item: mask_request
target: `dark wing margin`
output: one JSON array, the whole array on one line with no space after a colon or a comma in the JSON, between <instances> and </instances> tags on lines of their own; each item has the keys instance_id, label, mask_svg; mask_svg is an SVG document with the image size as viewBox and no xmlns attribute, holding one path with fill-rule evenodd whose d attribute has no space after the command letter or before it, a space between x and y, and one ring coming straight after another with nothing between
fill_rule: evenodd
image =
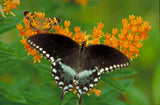
<instances>
[{"instance_id":1,"label":"dark wing margin","mask_svg":"<svg viewBox=\"0 0 160 105\"><path fill-rule=\"evenodd\" d=\"M41 34L37 34L32 36L27 39L27 43L33 48L40 52L42 55L52 62L53 62L59 58L61 59L62 58L71 54L75 49L79 48L79 47L78 43L77 43L69 38L63 35L56 34L44 33L39 33Z\"/></svg>"},{"instance_id":2,"label":"dark wing margin","mask_svg":"<svg viewBox=\"0 0 160 105\"><path fill-rule=\"evenodd\" d=\"M117 50L111 47L104 45L91 45L87 47L86 46L85 53L86 51L86 56L87 56L86 60L96 67L100 73L107 72L108 72L122 68L124 68L128 67L130 63L129 64L129 60L124 54ZM85 68L89 68L89 66L92 66L87 64Z\"/></svg>"}]
</instances>

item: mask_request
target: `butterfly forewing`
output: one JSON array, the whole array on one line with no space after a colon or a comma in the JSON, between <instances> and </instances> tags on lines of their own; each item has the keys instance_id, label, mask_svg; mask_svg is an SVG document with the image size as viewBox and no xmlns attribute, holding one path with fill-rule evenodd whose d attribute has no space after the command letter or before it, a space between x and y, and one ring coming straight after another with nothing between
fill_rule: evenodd
<instances>
[{"instance_id":1,"label":"butterfly forewing","mask_svg":"<svg viewBox=\"0 0 160 105\"><path fill-rule=\"evenodd\" d=\"M75 49L79 48L79 47L78 43L75 42L69 38L65 36L56 34L42 33L40 34L39 34L29 37L27 41L29 45L39 51L41 54L52 62L53 62L59 58L59 59L63 59L62 58L67 56L74 52Z\"/></svg>"},{"instance_id":2,"label":"butterfly forewing","mask_svg":"<svg viewBox=\"0 0 160 105\"><path fill-rule=\"evenodd\" d=\"M86 59L96 67L100 73L107 72L109 72L120 68L124 68L129 66L129 60L124 54L117 50L111 47L103 45L93 45L86 47L86 49L85 50L87 58ZM90 66L91 65L86 65L86 68L89 68Z\"/></svg>"}]
</instances>

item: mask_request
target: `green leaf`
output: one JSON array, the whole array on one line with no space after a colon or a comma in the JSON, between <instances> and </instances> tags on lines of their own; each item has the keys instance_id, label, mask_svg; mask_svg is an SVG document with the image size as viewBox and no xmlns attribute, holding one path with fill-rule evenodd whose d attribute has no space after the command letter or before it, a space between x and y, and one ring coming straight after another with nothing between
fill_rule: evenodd
<instances>
[{"instance_id":1,"label":"green leaf","mask_svg":"<svg viewBox=\"0 0 160 105\"><path fill-rule=\"evenodd\" d=\"M151 105L147 96L147 95L148 94L143 91L137 88L132 86L133 87L128 88L127 91L128 94L127 95L129 99L131 104L134 105Z\"/></svg>"},{"instance_id":2,"label":"green leaf","mask_svg":"<svg viewBox=\"0 0 160 105\"><path fill-rule=\"evenodd\" d=\"M25 98L21 95L18 89L6 84L2 82L0 82L0 94L4 96L9 100L15 102L22 103L26 103L26 102Z\"/></svg>"},{"instance_id":3,"label":"green leaf","mask_svg":"<svg viewBox=\"0 0 160 105\"><path fill-rule=\"evenodd\" d=\"M106 84L113 88L117 90L117 91L124 92L125 92L124 88L122 88L120 84L111 77L110 78L109 74L105 74L101 76L101 80L106 83L108 83Z\"/></svg>"},{"instance_id":4,"label":"green leaf","mask_svg":"<svg viewBox=\"0 0 160 105\"><path fill-rule=\"evenodd\" d=\"M158 66L155 70L153 76L152 89L153 90L152 92L153 98L153 102L155 103L152 103L156 105L157 103L157 105L160 104L160 74L159 76L160 72L160 62Z\"/></svg>"},{"instance_id":5,"label":"green leaf","mask_svg":"<svg viewBox=\"0 0 160 105\"><path fill-rule=\"evenodd\" d=\"M0 56L3 56L1 55L6 56L10 56L15 54L14 50L9 47L1 42L0 43Z\"/></svg>"},{"instance_id":6,"label":"green leaf","mask_svg":"<svg viewBox=\"0 0 160 105\"><path fill-rule=\"evenodd\" d=\"M67 102L71 100L71 98L78 96L74 94L73 95L73 91L69 91L71 92L66 93L61 103L61 105L67 105Z\"/></svg>"},{"instance_id":7,"label":"green leaf","mask_svg":"<svg viewBox=\"0 0 160 105\"><path fill-rule=\"evenodd\" d=\"M134 81L133 79L122 79L124 80L120 80L118 81L122 88L126 89L132 85Z\"/></svg>"},{"instance_id":8,"label":"green leaf","mask_svg":"<svg viewBox=\"0 0 160 105\"><path fill-rule=\"evenodd\" d=\"M41 63L37 63L33 65L36 69L41 70L44 72L50 73L51 67L50 69L51 65L52 64L49 65Z\"/></svg>"},{"instance_id":9,"label":"green leaf","mask_svg":"<svg viewBox=\"0 0 160 105\"><path fill-rule=\"evenodd\" d=\"M0 17L0 28L1 26L0 31L0 35L4 32L6 32L10 30L11 29L16 28L16 25L20 24L21 22L22 24L22 19L21 19L17 17L9 16L11 17L5 17L7 18Z\"/></svg>"},{"instance_id":10,"label":"green leaf","mask_svg":"<svg viewBox=\"0 0 160 105\"><path fill-rule=\"evenodd\" d=\"M2 95L0 95L0 105L27 105L25 104L19 103L8 100L7 98Z\"/></svg>"},{"instance_id":11,"label":"green leaf","mask_svg":"<svg viewBox=\"0 0 160 105\"><path fill-rule=\"evenodd\" d=\"M128 76L136 74L136 71L131 69L121 69L119 70L118 70L108 73L111 77L121 77Z\"/></svg>"},{"instance_id":12,"label":"green leaf","mask_svg":"<svg viewBox=\"0 0 160 105\"><path fill-rule=\"evenodd\" d=\"M78 97L76 95L70 99L65 105L78 105ZM82 99L82 101L83 101L83 100ZM82 103L82 105L83 105L83 104Z\"/></svg>"},{"instance_id":13,"label":"green leaf","mask_svg":"<svg viewBox=\"0 0 160 105\"><path fill-rule=\"evenodd\" d=\"M115 100L111 101L107 104L110 105L126 105L128 104L124 102L119 100Z\"/></svg>"}]
</instances>

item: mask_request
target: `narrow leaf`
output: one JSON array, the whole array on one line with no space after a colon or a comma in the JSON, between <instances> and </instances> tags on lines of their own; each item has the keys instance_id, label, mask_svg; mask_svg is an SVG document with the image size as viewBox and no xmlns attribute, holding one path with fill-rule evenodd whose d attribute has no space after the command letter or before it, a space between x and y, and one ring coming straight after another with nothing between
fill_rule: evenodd
<instances>
[{"instance_id":1,"label":"narrow leaf","mask_svg":"<svg viewBox=\"0 0 160 105\"><path fill-rule=\"evenodd\" d=\"M20 23L22 23L22 19L15 17L5 17L7 18L0 17L0 28L1 26L0 31L0 35L4 32L6 32L11 29L16 28L16 25Z\"/></svg>"},{"instance_id":2,"label":"narrow leaf","mask_svg":"<svg viewBox=\"0 0 160 105\"><path fill-rule=\"evenodd\" d=\"M121 77L128 76L136 74L136 71L131 69L120 69L122 70L118 70L108 73L111 77Z\"/></svg>"},{"instance_id":3,"label":"narrow leaf","mask_svg":"<svg viewBox=\"0 0 160 105\"><path fill-rule=\"evenodd\" d=\"M124 88L122 88L120 84L107 74L105 74L101 76L101 80L106 83L108 84L106 85L108 85L113 88L114 88L119 91L121 92L125 92Z\"/></svg>"},{"instance_id":4,"label":"narrow leaf","mask_svg":"<svg viewBox=\"0 0 160 105\"><path fill-rule=\"evenodd\" d=\"M26 103L26 102L25 98L21 95L18 89L6 84L2 82L0 82L0 94L1 94L7 98L9 100L15 102L22 103Z\"/></svg>"}]
</instances>

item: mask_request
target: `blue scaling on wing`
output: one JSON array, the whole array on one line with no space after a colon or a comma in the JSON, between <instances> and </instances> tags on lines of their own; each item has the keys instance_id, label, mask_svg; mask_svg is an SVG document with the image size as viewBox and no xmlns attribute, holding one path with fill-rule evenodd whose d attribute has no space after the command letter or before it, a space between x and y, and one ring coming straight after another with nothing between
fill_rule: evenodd
<instances>
[{"instance_id":1,"label":"blue scaling on wing","mask_svg":"<svg viewBox=\"0 0 160 105\"><path fill-rule=\"evenodd\" d=\"M102 73L109 72L122 68L128 67L129 65L129 61L127 57L119 51L111 47L103 45L92 45L85 47L85 41L81 46L77 43L71 39L63 35L55 34L43 33L45 34L39 34L29 37L27 41L30 46L34 48L38 51L52 63L51 69L51 73L58 86L62 88L62 92L61 99L62 101L64 94L70 90L74 89L75 86L76 88L76 93L78 94L79 98L79 104L83 103L82 102L82 97L83 93L88 93L89 91L90 90L94 88L98 82Z\"/></svg>"}]
</instances>

